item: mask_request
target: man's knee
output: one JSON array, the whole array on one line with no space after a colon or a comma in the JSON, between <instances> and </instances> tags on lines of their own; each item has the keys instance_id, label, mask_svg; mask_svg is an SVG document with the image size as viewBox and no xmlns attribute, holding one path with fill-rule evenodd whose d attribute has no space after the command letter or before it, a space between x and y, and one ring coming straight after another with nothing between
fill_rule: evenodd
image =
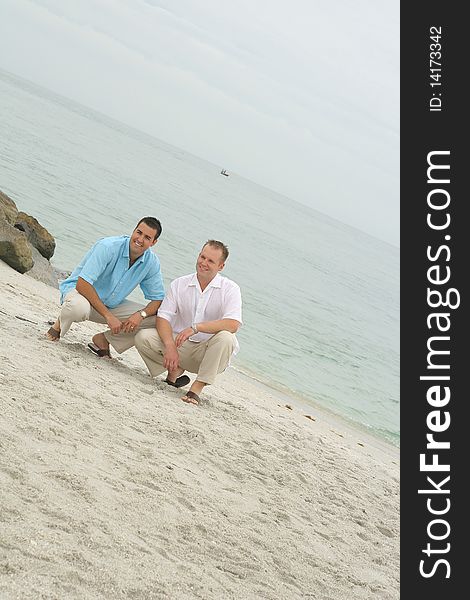
<instances>
[{"instance_id":1,"label":"man's knee","mask_svg":"<svg viewBox=\"0 0 470 600\"><path fill-rule=\"evenodd\" d=\"M136 334L134 339L136 350L145 352L149 350L158 351L160 348L160 339L155 329L140 329Z\"/></svg>"},{"instance_id":2,"label":"man's knee","mask_svg":"<svg viewBox=\"0 0 470 600\"><path fill-rule=\"evenodd\" d=\"M213 342L216 343L221 344L228 347L228 348L233 349L234 343L234 336L235 335L228 331L223 330L219 332L212 337Z\"/></svg>"},{"instance_id":3,"label":"man's knee","mask_svg":"<svg viewBox=\"0 0 470 600\"><path fill-rule=\"evenodd\" d=\"M74 290L68 293L65 298L62 307L62 311L66 312L71 316L73 321L81 321L85 320L89 318L91 306L88 300L83 296Z\"/></svg>"}]
</instances>

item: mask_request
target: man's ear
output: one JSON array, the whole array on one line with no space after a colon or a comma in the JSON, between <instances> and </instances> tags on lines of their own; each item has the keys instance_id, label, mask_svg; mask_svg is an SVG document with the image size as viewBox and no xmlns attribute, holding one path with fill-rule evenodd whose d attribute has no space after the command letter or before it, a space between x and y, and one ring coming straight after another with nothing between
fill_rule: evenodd
<instances>
[{"instance_id":1,"label":"man's ear","mask_svg":"<svg viewBox=\"0 0 470 600\"><path fill-rule=\"evenodd\" d=\"M225 265L225 264L223 261L219 266L218 271L224 270L223 269Z\"/></svg>"},{"instance_id":2,"label":"man's ear","mask_svg":"<svg viewBox=\"0 0 470 600\"><path fill-rule=\"evenodd\" d=\"M156 238L151 244L150 246L154 246L158 241L158 238Z\"/></svg>"}]
</instances>

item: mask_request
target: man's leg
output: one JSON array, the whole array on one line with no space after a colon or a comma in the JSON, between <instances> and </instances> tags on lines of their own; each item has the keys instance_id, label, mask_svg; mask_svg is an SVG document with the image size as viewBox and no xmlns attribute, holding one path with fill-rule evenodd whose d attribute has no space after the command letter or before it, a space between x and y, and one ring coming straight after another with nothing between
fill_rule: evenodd
<instances>
[{"instance_id":1,"label":"man's leg","mask_svg":"<svg viewBox=\"0 0 470 600\"><path fill-rule=\"evenodd\" d=\"M223 372L229 363L234 347L234 335L226 331L222 331L215 335L206 342L197 343L187 340L178 350L180 371L172 375L181 375L184 370L198 374L193 382L189 391L198 396L206 385L214 382L217 374ZM142 329L135 336L135 346L145 363L152 377L159 375L166 370L163 364L164 346L160 339L156 330ZM186 395L181 398L189 403L198 404L197 400Z\"/></svg>"},{"instance_id":2,"label":"man's leg","mask_svg":"<svg viewBox=\"0 0 470 600\"><path fill-rule=\"evenodd\" d=\"M109 343L120 354L135 345L135 335L142 329L155 329L155 316L150 316L142 320L138 328L135 332L129 333L122 332L114 335L110 330L97 334L93 337L93 341L99 348L104 349L109 348ZM143 309L144 305L128 300L126 300L117 306L109 311L118 318L124 322L133 314ZM106 323L105 319L94 309L92 308L90 312L90 320L100 323Z\"/></svg>"},{"instance_id":3,"label":"man's leg","mask_svg":"<svg viewBox=\"0 0 470 600\"><path fill-rule=\"evenodd\" d=\"M151 377L154 377L162 373L166 370L163 365L164 357L163 359L164 346L155 328L154 329L147 328L141 329L135 334L135 345L137 350L148 368Z\"/></svg>"},{"instance_id":4,"label":"man's leg","mask_svg":"<svg viewBox=\"0 0 470 600\"><path fill-rule=\"evenodd\" d=\"M135 343L137 349L145 363L152 377L156 376L166 370L163 365L164 361L164 346L155 328L142 330L136 334ZM166 381L167 383L176 387L182 387L188 384L190 380L188 376L180 377L184 373L185 369L178 367L172 371L168 371Z\"/></svg>"},{"instance_id":5,"label":"man's leg","mask_svg":"<svg viewBox=\"0 0 470 600\"><path fill-rule=\"evenodd\" d=\"M193 342L185 342L178 351L180 355L180 366L188 371L197 373L197 377L193 382L189 391L197 397L195 398L189 394L183 395L182 400L189 403L195 404L199 403L198 397L206 385L214 383L217 374L223 372L228 365L234 348L234 334L227 331L221 331L213 336L206 342L202 342L198 344Z\"/></svg>"},{"instance_id":6,"label":"man's leg","mask_svg":"<svg viewBox=\"0 0 470 600\"><path fill-rule=\"evenodd\" d=\"M49 333L47 335L50 340L55 341L67 333L72 323L88 320L98 323L106 324L106 320L93 308L85 297L80 294L74 289L65 296L59 317L52 327L59 334L56 336ZM118 353L122 353L129 348L134 345L134 333L130 333L112 334L110 330L100 334L96 334L93 338L93 342L101 349L108 349L111 342ZM144 305L126 299L124 302L109 311L123 321L136 312L143 309ZM143 320L138 328L155 328L155 316Z\"/></svg>"},{"instance_id":7,"label":"man's leg","mask_svg":"<svg viewBox=\"0 0 470 600\"><path fill-rule=\"evenodd\" d=\"M54 324L51 329L57 332L57 336L49 331L46 336L52 341L56 341L67 333L73 322L79 322L87 320L90 316L91 306L87 300L74 289L69 292L65 297L61 309L60 315Z\"/></svg>"}]
</instances>

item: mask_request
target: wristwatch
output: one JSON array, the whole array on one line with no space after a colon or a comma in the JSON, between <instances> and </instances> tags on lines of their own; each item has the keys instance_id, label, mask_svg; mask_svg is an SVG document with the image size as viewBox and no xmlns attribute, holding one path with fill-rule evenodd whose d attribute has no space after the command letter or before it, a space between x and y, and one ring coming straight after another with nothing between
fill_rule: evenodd
<instances>
[{"instance_id":1,"label":"wristwatch","mask_svg":"<svg viewBox=\"0 0 470 600\"><path fill-rule=\"evenodd\" d=\"M139 313L142 318L144 319L148 316L146 312L144 311L146 310L141 310Z\"/></svg>"},{"instance_id":2,"label":"wristwatch","mask_svg":"<svg viewBox=\"0 0 470 600\"><path fill-rule=\"evenodd\" d=\"M199 333L197 325L198 324L194 323L191 326L192 330L193 328L194 334L195 334Z\"/></svg>"}]
</instances>

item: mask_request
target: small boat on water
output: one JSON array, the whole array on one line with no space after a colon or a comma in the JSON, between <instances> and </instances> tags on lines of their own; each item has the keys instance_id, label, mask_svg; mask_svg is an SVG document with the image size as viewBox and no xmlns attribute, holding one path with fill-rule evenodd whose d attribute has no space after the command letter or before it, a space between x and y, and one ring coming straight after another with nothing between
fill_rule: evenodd
<instances>
[{"instance_id":1,"label":"small boat on water","mask_svg":"<svg viewBox=\"0 0 470 600\"><path fill-rule=\"evenodd\" d=\"M227 177L229 176L229 173L225 170L227 169L222 169L220 173L221 174Z\"/></svg>"}]
</instances>

